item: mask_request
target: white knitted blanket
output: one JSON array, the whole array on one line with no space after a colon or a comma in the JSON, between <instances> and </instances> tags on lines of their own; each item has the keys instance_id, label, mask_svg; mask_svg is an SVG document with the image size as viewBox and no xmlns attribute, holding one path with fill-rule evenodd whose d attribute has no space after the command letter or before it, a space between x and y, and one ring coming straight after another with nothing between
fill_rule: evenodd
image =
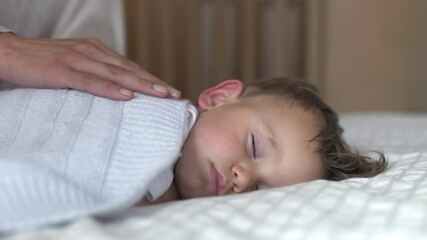
<instances>
[{"instance_id":1,"label":"white knitted blanket","mask_svg":"<svg viewBox=\"0 0 427 240\"><path fill-rule=\"evenodd\" d=\"M128 102L114 101L71 90L51 90L18 89L0 92L0 233L60 223L88 215L105 216L114 214L135 204L145 195L153 179L162 174L169 173L169 185L172 180L171 169L179 156L181 147L195 119L195 109L187 100L178 101L156 98L140 95Z\"/></svg>"}]
</instances>

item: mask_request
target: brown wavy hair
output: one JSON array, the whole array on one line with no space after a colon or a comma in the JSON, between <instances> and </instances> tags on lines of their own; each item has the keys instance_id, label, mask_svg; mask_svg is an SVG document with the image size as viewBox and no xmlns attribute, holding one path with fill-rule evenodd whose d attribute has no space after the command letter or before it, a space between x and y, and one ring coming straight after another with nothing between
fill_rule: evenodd
<instances>
[{"instance_id":1,"label":"brown wavy hair","mask_svg":"<svg viewBox=\"0 0 427 240\"><path fill-rule=\"evenodd\" d=\"M318 89L310 83L300 80L293 80L285 78L273 78L255 82L247 85L243 97L249 97L262 95L277 96L286 99L314 113L315 117L320 120L320 132L311 140L319 142L318 148L326 174L325 179L340 181L339 180L355 177L372 177L382 172L387 166L387 160L382 152L376 152L379 159L374 159L368 156L361 155L357 150L353 149L347 144L342 135L344 130L339 124L339 118L335 111L320 97Z\"/></svg>"}]
</instances>

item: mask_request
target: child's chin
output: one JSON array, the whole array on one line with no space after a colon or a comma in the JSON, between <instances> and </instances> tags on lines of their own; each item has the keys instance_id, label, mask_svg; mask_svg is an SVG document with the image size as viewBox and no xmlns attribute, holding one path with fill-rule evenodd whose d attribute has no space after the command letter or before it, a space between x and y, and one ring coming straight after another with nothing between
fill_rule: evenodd
<instances>
[{"instance_id":1,"label":"child's chin","mask_svg":"<svg viewBox=\"0 0 427 240\"><path fill-rule=\"evenodd\" d=\"M183 191L178 190L178 191L180 195L181 199L188 199L197 198L206 197L209 195L205 194L201 194L193 190L194 191L190 190L186 190L188 191L183 190Z\"/></svg>"}]
</instances>

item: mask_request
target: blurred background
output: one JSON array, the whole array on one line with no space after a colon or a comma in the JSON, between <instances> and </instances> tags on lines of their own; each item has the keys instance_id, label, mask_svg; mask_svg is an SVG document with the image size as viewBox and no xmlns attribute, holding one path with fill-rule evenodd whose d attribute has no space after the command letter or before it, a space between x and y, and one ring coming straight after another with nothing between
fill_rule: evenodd
<instances>
[{"instance_id":1,"label":"blurred background","mask_svg":"<svg viewBox=\"0 0 427 240\"><path fill-rule=\"evenodd\" d=\"M184 97L195 102L200 91L226 79L234 78L249 82L270 77L284 76L308 81L318 86L324 99L339 112L380 110L391 111L427 111L427 1L423 0L126 0L125 5L126 12L128 56L149 71L181 90Z\"/></svg>"}]
</instances>

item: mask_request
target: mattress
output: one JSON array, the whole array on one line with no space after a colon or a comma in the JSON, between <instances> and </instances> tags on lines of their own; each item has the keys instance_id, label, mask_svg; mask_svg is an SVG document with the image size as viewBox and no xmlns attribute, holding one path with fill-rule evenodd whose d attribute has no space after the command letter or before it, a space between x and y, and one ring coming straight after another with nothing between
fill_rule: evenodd
<instances>
[{"instance_id":1,"label":"mattress","mask_svg":"<svg viewBox=\"0 0 427 240\"><path fill-rule=\"evenodd\" d=\"M380 113L356 113L340 115L347 141L364 153L376 155L369 150L383 151L389 160L389 166L384 172L373 178L355 178L337 182L321 180L276 189L264 190L233 196L202 198L174 202L148 207L133 208L112 219L96 219L88 217L73 222L67 225L36 230L3 237L7 239L164 239L302 239L312 239L427 239L427 114L397 113Z\"/></svg>"}]
</instances>

